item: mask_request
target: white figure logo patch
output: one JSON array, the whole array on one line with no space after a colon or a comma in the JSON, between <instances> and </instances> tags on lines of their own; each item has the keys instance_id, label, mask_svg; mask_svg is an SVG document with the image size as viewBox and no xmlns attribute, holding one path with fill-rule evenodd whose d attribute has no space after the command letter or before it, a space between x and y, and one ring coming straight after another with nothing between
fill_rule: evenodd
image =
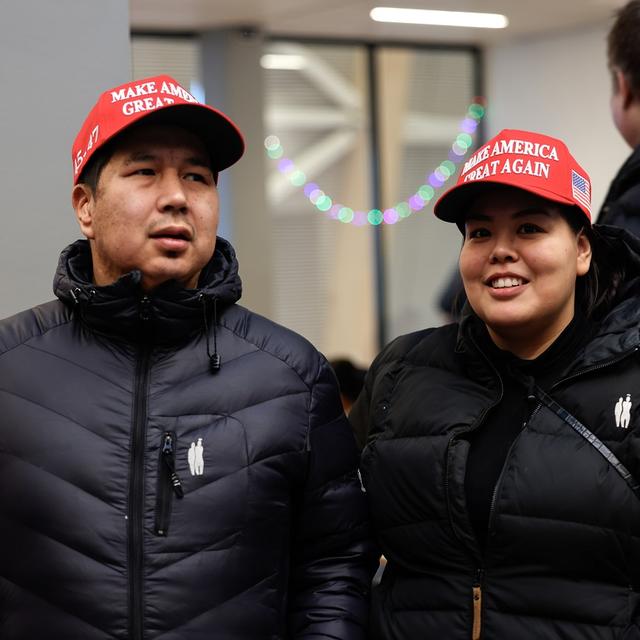
<instances>
[{"instance_id":1,"label":"white figure logo patch","mask_svg":"<svg viewBox=\"0 0 640 640\"><path fill-rule=\"evenodd\" d=\"M198 437L197 442L192 442L188 452L188 460L190 471L192 476L203 475L204 471L204 452L203 439Z\"/></svg>"},{"instance_id":2,"label":"white figure logo patch","mask_svg":"<svg viewBox=\"0 0 640 640\"><path fill-rule=\"evenodd\" d=\"M632 403L630 394L626 394L625 400L621 395L616 403L614 411L615 415L616 426L620 428L627 429L630 424Z\"/></svg>"}]
</instances>

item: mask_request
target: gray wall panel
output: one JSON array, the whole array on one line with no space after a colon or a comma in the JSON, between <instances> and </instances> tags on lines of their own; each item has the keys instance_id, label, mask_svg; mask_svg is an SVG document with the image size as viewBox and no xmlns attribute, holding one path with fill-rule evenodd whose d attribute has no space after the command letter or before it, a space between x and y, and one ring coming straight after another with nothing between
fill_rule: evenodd
<instances>
[{"instance_id":1,"label":"gray wall panel","mask_svg":"<svg viewBox=\"0 0 640 640\"><path fill-rule=\"evenodd\" d=\"M0 0L0 192L3 196L0 241L0 318L53 297L51 284L60 249L80 236L70 204L71 180L71 145L83 119L102 89L130 80L129 7L127 0Z\"/></svg>"}]
</instances>

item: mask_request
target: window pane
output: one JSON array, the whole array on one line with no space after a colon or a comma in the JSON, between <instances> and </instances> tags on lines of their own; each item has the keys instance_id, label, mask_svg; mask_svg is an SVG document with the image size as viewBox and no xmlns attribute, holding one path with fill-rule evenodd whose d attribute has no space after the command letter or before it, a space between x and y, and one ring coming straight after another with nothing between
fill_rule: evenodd
<instances>
[{"instance_id":1,"label":"window pane","mask_svg":"<svg viewBox=\"0 0 640 640\"><path fill-rule=\"evenodd\" d=\"M189 36L152 36L134 35L131 42L132 54L133 79L140 79L151 76L162 74L170 75L186 88L198 94L198 89L201 85L200 80L199 43L196 38Z\"/></svg>"},{"instance_id":2,"label":"window pane","mask_svg":"<svg viewBox=\"0 0 640 640\"><path fill-rule=\"evenodd\" d=\"M315 45L272 40L267 46L264 57L266 96L265 132L277 137L281 147L275 147L275 155L283 155L269 162L268 195L272 215L275 270L274 289L276 320L303 334L330 357L346 355L368 364L376 350L373 292L374 285L371 228L366 224L359 226L335 220L339 204L364 216L370 207L368 102L366 49L355 45ZM296 187L290 182L296 169L304 173ZM321 192L332 201L322 200ZM281 164L291 160L294 166Z\"/></svg>"},{"instance_id":3,"label":"window pane","mask_svg":"<svg viewBox=\"0 0 640 640\"><path fill-rule=\"evenodd\" d=\"M380 119L382 199L388 207L408 200L421 185L429 185L429 175L444 161L449 160L452 144L461 131L459 126L474 98L475 74L475 54L470 50L438 49L380 48L377 53L378 98ZM455 173L422 209L393 225L385 225L384 232L386 319L387 339L421 328L441 324L445 316L438 308L437 300L448 278L456 267L461 238L457 226L442 222L433 216L433 203L448 188L454 185L461 165L457 164Z\"/></svg>"}]
</instances>

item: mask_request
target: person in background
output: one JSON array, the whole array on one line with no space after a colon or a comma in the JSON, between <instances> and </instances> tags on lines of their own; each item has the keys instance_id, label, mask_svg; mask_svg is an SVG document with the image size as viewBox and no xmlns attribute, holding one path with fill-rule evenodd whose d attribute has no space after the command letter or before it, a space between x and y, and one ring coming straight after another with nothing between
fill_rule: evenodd
<instances>
[{"instance_id":1,"label":"person in background","mask_svg":"<svg viewBox=\"0 0 640 640\"><path fill-rule=\"evenodd\" d=\"M177 638L365 640L369 585L375 562L368 533L366 504L357 475L357 449L341 407L335 378L324 358L302 337L240 306L241 285L234 249L218 236L218 173L241 159L245 144L237 127L224 113L200 103L173 79L163 75L131 82L103 92L74 141L72 203L84 238L68 246L61 254L53 285L57 299L0 321L0 639L5 640L144 640Z\"/></svg>"},{"instance_id":2,"label":"person in background","mask_svg":"<svg viewBox=\"0 0 640 640\"><path fill-rule=\"evenodd\" d=\"M640 240L620 227L591 226L589 177L561 140L529 131L504 130L477 150L465 164L456 185L437 201L434 215L459 227L463 237L458 263L468 302L459 322L398 337L375 360L349 417L363 447L360 469L370 505L375 535L388 564L373 595L371 637L376 640L444 639L449 640L603 640L640 638L640 297Z\"/></svg>"},{"instance_id":3,"label":"person in background","mask_svg":"<svg viewBox=\"0 0 640 640\"><path fill-rule=\"evenodd\" d=\"M330 364L336 375L338 383L343 408L347 416L362 389L366 370L358 367L348 358L338 358L330 360Z\"/></svg>"},{"instance_id":4,"label":"person in background","mask_svg":"<svg viewBox=\"0 0 640 640\"><path fill-rule=\"evenodd\" d=\"M618 11L607 38L608 64L612 78L613 89L610 102L612 117L616 127L625 141L633 151L620 169L610 186L597 219L597 223L621 226L640 236L640 0L631 0Z\"/></svg>"},{"instance_id":5,"label":"person in background","mask_svg":"<svg viewBox=\"0 0 640 640\"><path fill-rule=\"evenodd\" d=\"M437 302L437 306L441 316L443 324L459 320L463 308L466 301L464 289L457 264L451 271L443 286L438 293Z\"/></svg>"}]
</instances>

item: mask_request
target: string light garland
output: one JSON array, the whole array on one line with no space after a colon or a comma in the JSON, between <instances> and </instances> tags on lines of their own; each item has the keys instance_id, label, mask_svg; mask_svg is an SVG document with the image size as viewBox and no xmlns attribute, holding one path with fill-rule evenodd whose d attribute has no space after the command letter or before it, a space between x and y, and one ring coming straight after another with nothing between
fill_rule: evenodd
<instances>
[{"instance_id":1,"label":"string light garland","mask_svg":"<svg viewBox=\"0 0 640 640\"><path fill-rule=\"evenodd\" d=\"M324 192L315 182L307 181L307 176L297 167L291 159L284 157L284 150L277 135L270 135L265 139L264 144L268 157L278 162L278 169L295 187L302 188L305 195L316 208L330 218L344 223L359 226L367 225L394 224L423 209L434 197L437 190L441 189L450 178L456 174L457 168L472 147L474 135L486 111L484 98L475 98L468 108L466 115L459 125L459 132L452 144L448 156L432 173L426 175L426 182L418 187L415 193L405 200L383 211L379 209L372 209L367 212L336 203L334 198Z\"/></svg>"}]
</instances>

